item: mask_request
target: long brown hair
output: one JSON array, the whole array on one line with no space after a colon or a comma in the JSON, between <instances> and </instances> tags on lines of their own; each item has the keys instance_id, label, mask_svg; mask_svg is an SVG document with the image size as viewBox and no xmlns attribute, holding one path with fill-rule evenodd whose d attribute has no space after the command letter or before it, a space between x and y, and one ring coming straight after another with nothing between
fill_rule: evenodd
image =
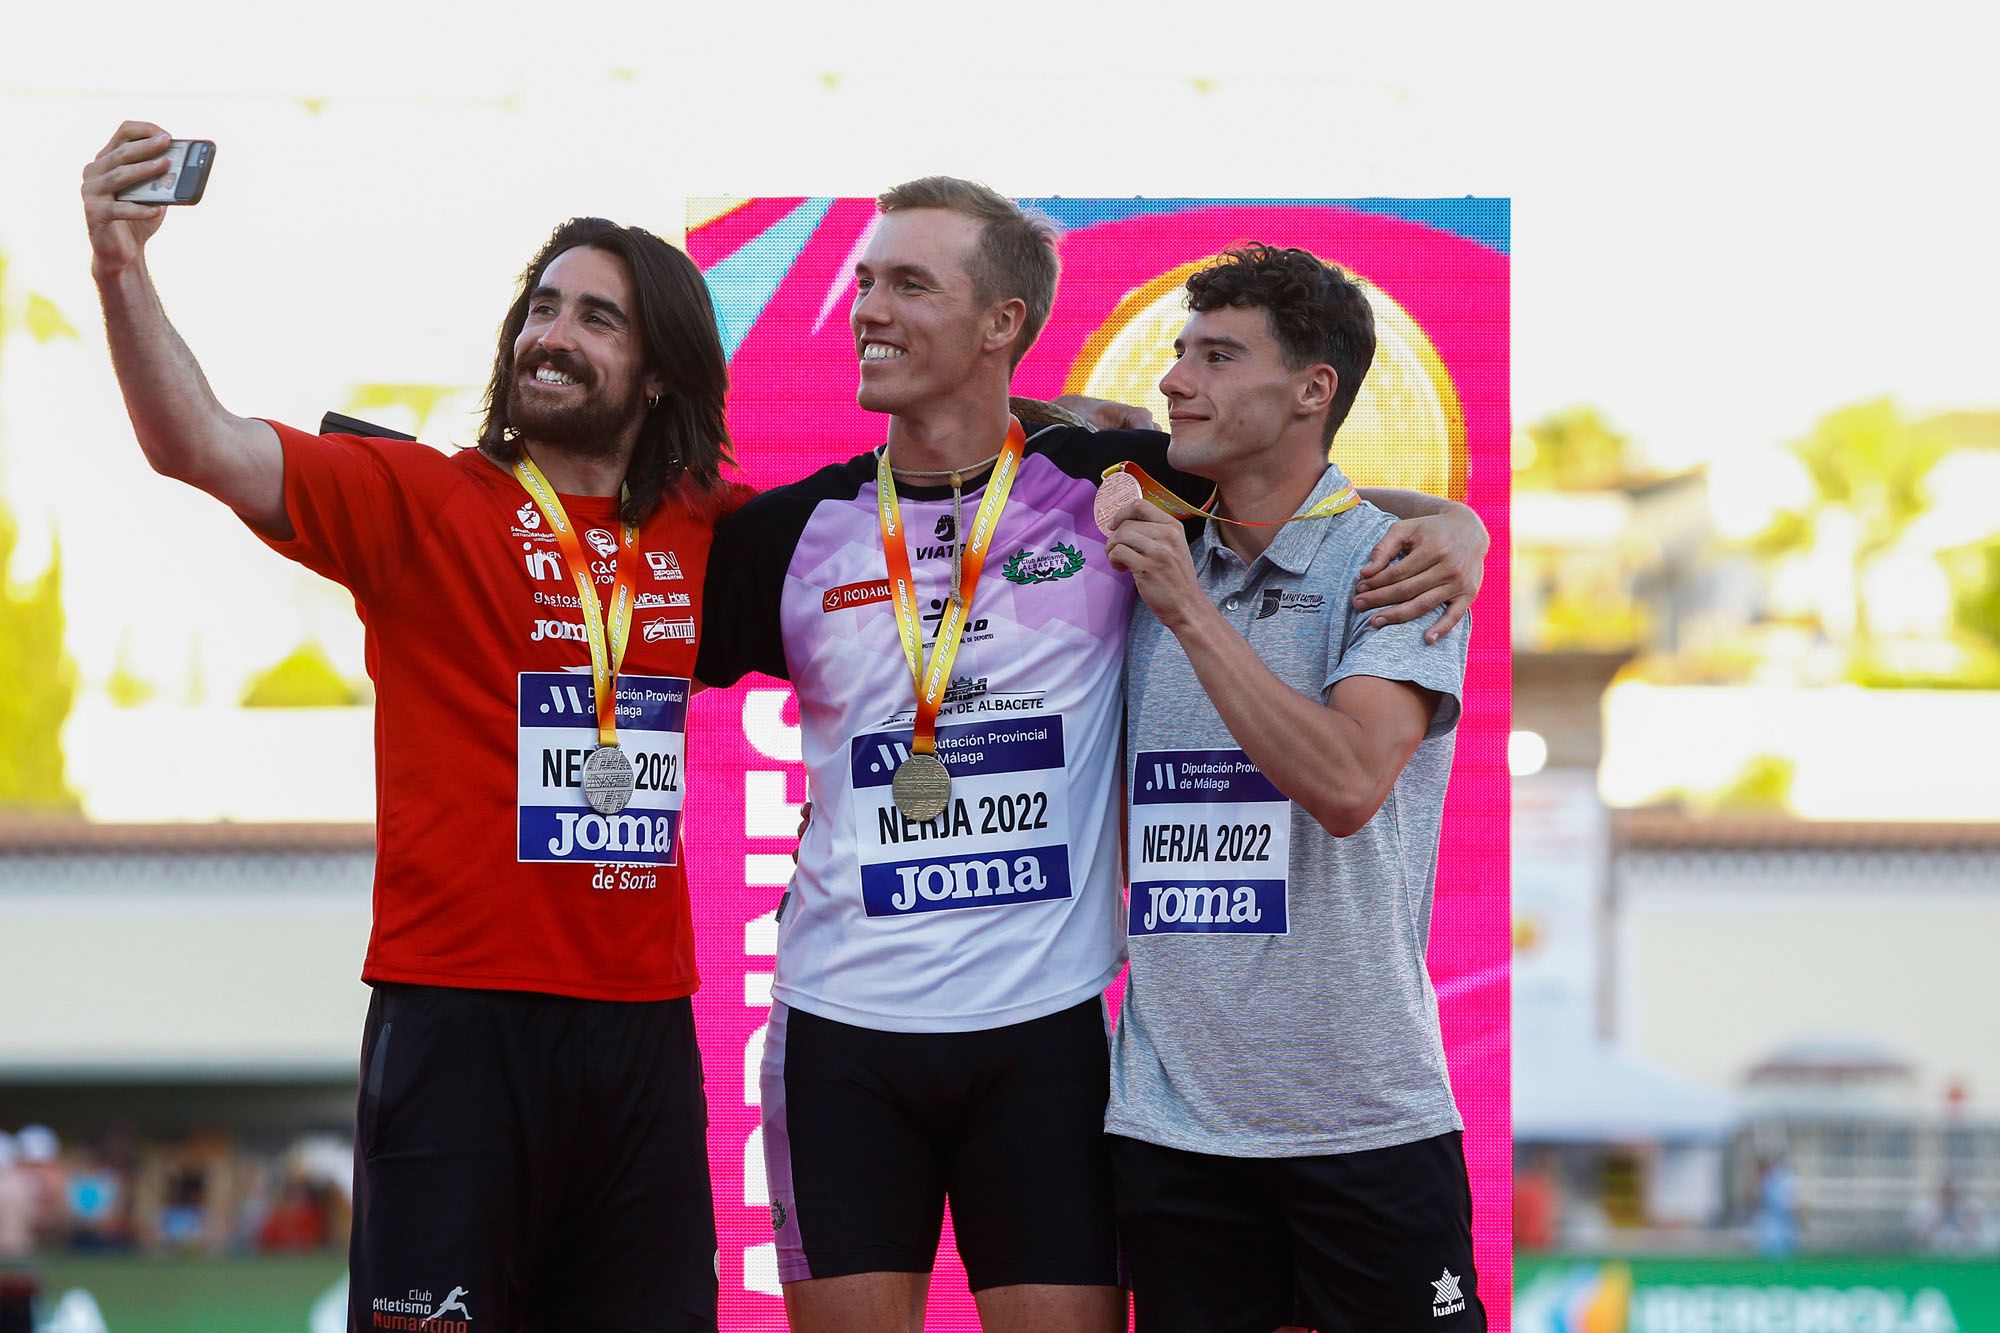
<instances>
[{"instance_id":1,"label":"long brown hair","mask_svg":"<svg viewBox=\"0 0 2000 1333\"><path fill-rule=\"evenodd\" d=\"M521 453L518 437L508 418L508 398L514 375L514 348L526 321L531 299L551 261L569 249L588 245L623 259L633 281L636 323L643 332L648 368L660 375L667 386L658 405L646 414L625 478L628 496L620 511L623 520L641 522L683 478L700 491L712 493L722 488L721 465L731 460L725 415L727 367L708 290L700 272L684 253L643 228L619 225L602 218L582 217L561 223L528 266L501 329L492 375L486 391L479 448L500 462L512 463Z\"/></svg>"}]
</instances>

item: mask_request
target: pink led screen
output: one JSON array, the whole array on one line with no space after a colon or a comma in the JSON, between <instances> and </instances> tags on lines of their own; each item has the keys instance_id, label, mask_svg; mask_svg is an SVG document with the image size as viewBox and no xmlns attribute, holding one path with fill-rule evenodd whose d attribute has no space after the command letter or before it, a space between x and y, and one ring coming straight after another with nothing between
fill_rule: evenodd
<instances>
[{"instance_id":1,"label":"pink led screen","mask_svg":"<svg viewBox=\"0 0 2000 1333\"><path fill-rule=\"evenodd\" d=\"M1227 201L1223 200L1029 200L1063 226L1061 286L1051 322L1015 376L1015 393L1042 398L1073 391L1139 403L1166 420L1156 385L1185 312L1176 295L1188 272L1226 247L1252 240L1306 248L1363 278L1377 314L1379 354L1333 455L1356 481L1446 492L1475 506L1494 536L1476 612L1464 708L1446 811L1430 949L1454 1088L1467 1125L1481 1293L1495 1329L1510 1327L1507 736L1510 706L1508 645L1509 209L1506 200ZM777 902L792 867L796 803L804 794L795 702L782 682L759 678L696 699L688 843L703 985L696 1002L706 1061L721 1257L723 1328L783 1330L758 1129L756 1069L768 1007ZM740 468L757 487L776 486L880 443L886 423L855 406L856 356L846 316L854 294L852 268L875 213L871 200L790 197L702 202L690 209L688 251L708 277L731 360L730 421ZM977 1330L977 1319L948 1234L932 1284L929 1329Z\"/></svg>"}]
</instances>

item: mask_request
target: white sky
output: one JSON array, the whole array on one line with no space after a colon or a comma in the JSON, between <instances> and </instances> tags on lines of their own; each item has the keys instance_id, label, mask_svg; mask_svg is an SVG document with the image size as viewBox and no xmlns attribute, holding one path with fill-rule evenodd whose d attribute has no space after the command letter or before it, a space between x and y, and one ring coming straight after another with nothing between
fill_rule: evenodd
<instances>
[{"instance_id":1,"label":"white sky","mask_svg":"<svg viewBox=\"0 0 2000 1333\"><path fill-rule=\"evenodd\" d=\"M221 145L208 200L169 219L152 258L169 309L230 408L309 424L360 381L482 382L512 278L555 220L589 211L672 230L689 195L865 192L932 170L979 177L1014 195L1504 195L1514 199L1514 396L1518 421L1576 402L1597 403L1665 465L1734 455L1797 435L1828 408L1888 393L1913 410L2000 406L2000 175L1992 170L1994 12L1949 6L1529 4L1004 4L738 5L689 13L654 0L518 7L366 2L309 8L240 4L21 6L0 31L1 249L13 260L9 283L53 298L86 334L82 344L9 345L0 383L0 488L39 543L53 525L65 542L73 648L89 681L101 681L122 636L156 678L171 679L197 651L214 675L277 657L310 629L351 660L359 645L345 601L264 552L209 501L152 477L139 462L101 349L76 190L79 169L127 113ZM467 436L463 417L432 434Z\"/></svg>"}]
</instances>

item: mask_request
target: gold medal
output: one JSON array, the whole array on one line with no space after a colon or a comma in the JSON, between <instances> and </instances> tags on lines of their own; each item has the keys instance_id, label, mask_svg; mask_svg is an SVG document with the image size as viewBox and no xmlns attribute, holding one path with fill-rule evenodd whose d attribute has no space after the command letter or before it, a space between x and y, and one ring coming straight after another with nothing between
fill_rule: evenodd
<instances>
[{"instance_id":1,"label":"gold medal","mask_svg":"<svg viewBox=\"0 0 2000 1333\"><path fill-rule=\"evenodd\" d=\"M914 822L929 822L942 813L949 802L952 780L948 769L934 753L913 753L898 767L892 778L892 798L900 813Z\"/></svg>"}]
</instances>

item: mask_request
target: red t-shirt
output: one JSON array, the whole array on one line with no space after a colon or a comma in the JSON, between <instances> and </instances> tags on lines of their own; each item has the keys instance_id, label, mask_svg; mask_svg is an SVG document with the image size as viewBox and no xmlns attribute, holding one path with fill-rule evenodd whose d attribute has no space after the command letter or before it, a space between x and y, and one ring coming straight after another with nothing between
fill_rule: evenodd
<instances>
[{"instance_id":1,"label":"red t-shirt","mask_svg":"<svg viewBox=\"0 0 2000 1333\"><path fill-rule=\"evenodd\" d=\"M315 437L272 422L284 447L284 504L297 535L272 547L351 590L366 630L366 666L376 688L377 850L373 927L363 979L637 1001L685 997L698 987L678 814L687 685L695 660L704 574L714 521L750 494L739 486L711 498L671 493L640 528L634 569L635 615L618 686L621 746L634 756L640 786L631 806L609 820L592 812L576 784L578 762L597 742L583 611L556 538L516 477L473 450L447 455L422 444L345 436ZM618 524L614 499L562 496L563 507L584 540L602 598L608 600Z\"/></svg>"}]
</instances>

